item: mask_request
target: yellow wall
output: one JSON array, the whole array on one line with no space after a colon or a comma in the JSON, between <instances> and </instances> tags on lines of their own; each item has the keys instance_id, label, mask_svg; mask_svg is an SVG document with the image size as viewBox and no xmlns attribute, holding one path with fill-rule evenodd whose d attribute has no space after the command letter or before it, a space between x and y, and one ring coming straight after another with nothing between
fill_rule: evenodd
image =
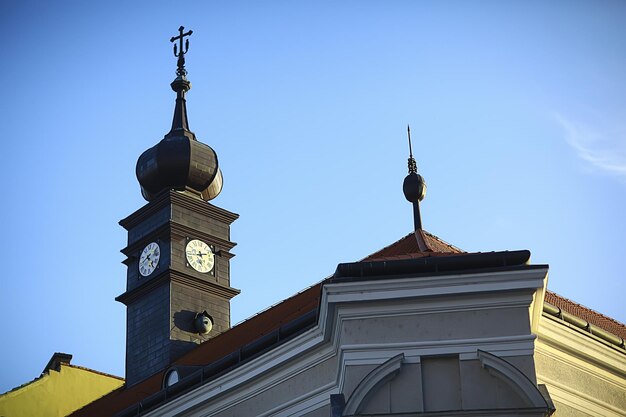
<instances>
[{"instance_id":1,"label":"yellow wall","mask_svg":"<svg viewBox=\"0 0 626 417\"><path fill-rule=\"evenodd\" d=\"M117 388L124 384L124 380L76 367L62 364L59 372L52 370L38 379L13 391L0 395L0 417L63 417Z\"/></svg>"},{"instance_id":2,"label":"yellow wall","mask_svg":"<svg viewBox=\"0 0 626 417\"><path fill-rule=\"evenodd\" d=\"M556 409L554 417L585 417L589 416L618 417L625 416L626 404L626 350L595 338L587 332L570 325L552 316L544 314L539 326L534 357L538 383L545 384Z\"/></svg>"}]
</instances>

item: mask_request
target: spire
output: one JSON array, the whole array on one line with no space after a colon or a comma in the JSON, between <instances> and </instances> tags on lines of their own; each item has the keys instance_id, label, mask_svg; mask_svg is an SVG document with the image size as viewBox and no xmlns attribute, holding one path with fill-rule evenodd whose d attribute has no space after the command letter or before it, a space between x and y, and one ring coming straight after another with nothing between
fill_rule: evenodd
<instances>
[{"instance_id":1,"label":"spire","mask_svg":"<svg viewBox=\"0 0 626 417\"><path fill-rule=\"evenodd\" d=\"M177 76L175 80L170 84L173 91L177 93L176 103L174 113L171 130L166 136L186 136L195 141L195 134L189 130L185 95L191 88L191 83L186 79L187 72L185 68L185 56L189 48L189 38L185 39L183 47L183 41L184 37L192 35L193 31L184 32L184 27L180 26L178 30L180 35L171 38L170 42L174 43L173 52L178 59L176 72ZM177 39L180 46L176 44Z\"/></svg>"},{"instance_id":2,"label":"spire","mask_svg":"<svg viewBox=\"0 0 626 417\"><path fill-rule=\"evenodd\" d=\"M410 132L410 126L407 124L407 130L409 146L408 171L409 172L403 183L403 191L406 199L413 204L414 218L414 226L416 232L422 230L422 226L419 203L424 199L426 192L426 184L422 176L417 173L417 165L412 153L412 146Z\"/></svg>"},{"instance_id":3,"label":"spire","mask_svg":"<svg viewBox=\"0 0 626 417\"><path fill-rule=\"evenodd\" d=\"M185 68L185 56L189 48L189 40L184 38L192 35L192 31L185 32L182 25L178 30L179 35L173 37L169 40L174 43L174 54L178 59L176 72L177 76L171 84L171 88L177 93L176 102L171 129L159 143L147 150L139 157L136 168L137 177L141 186L142 194L146 200L150 201L160 192L166 190L175 190L189 193L205 201L215 198L221 192L223 181L222 174L218 164L217 154L211 147L197 140L195 134L189 130L185 94L191 89L191 83L186 79L187 72Z\"/></svg>"}]
</instances>

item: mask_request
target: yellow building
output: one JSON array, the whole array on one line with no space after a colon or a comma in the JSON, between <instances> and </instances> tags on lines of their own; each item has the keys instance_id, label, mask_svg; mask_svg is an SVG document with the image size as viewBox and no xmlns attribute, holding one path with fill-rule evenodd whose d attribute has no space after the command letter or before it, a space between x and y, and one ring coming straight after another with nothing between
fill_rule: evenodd
<instances>
[{"instance_id":1,"label":"yellow building","mask_svg":"<svg viewBox=\"0 0 626 417\"><path fill-rule=\"evenodd\" d=\"M0 395L0 417L57 417L66 416L87 404L122 386L125 381L121 378L78 366L69 364L73 355L62 353L55 353L46 366L40 377L32 381Z\"/></svg>"}]
</instances>

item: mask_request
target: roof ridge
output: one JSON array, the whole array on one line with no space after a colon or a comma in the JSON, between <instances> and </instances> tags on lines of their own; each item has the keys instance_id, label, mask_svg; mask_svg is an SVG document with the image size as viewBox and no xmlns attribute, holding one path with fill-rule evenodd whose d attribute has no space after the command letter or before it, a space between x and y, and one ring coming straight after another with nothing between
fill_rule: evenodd
<instances>
[{"instance_id":1,"label":"roof ridge","mask_svg":"<svg viewBox=\"0 0 626 417\"><path fill-rule=\"evenodd\" d=\"M62 364L62 366L66 366L72 368L78 369L90 372L96 374L116 379L123 381L125 381L126 380L122 377L104 372L96 370L82 366L71 364Z\"/></svg>"},{"instance_id":2,"label":"roof ridge","mask_svg":"<svg viewBox=\"0 0 626 417\"><path fill-rule=\"evenodd\" d=\"M433 234L422 229L420 235L424 239L424 243L428 249L423 251L418 241L419 238L415 235L417 231L411 232L398 240L378 250L359 260L358 262L363 262L376 260L393 259L398 257L426 257L447 255L454 254L467 254L467 252L448 243Z\"/></svg>"},{"instance_id":3,"label":"roof ridge","mask_svg":"<svg viewBox=\"0 0 626 417\"><path fill-rule=\"evenodd\" d=\"M460 252L461 253L466 253L468 252L451 244L447 242L435 235L425 230L422 230L422 232L429 236L429 237L434 239L441 243L450 247Z\"/></svg>"}]
</instances>

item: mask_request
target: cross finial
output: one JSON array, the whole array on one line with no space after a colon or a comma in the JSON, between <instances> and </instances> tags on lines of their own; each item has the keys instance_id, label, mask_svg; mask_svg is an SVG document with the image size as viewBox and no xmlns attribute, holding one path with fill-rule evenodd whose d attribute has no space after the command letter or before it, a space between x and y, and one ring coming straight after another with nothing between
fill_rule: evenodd
<instances>
[{"instance_id":1,"label":"cross finial","mask_svg":"<svg viewBox=\"0 0 626 417\"><path fill-rule=\"evenodd\" d=\"M175 57L178 57L177 68L176 74L179 76L186 76L187 72L184 67L185 63L185 59L184 56L187 52L189 48L189 39L185 39L184 49L183 46L183 40L185 36L190 36L194 31L190 30L184 34L184 26L180 26L178 30L180 35L171 38L170 42L175 43L173 48ZM179 40L179 47L174 41Z\"/></svg>"}]
</instances>

